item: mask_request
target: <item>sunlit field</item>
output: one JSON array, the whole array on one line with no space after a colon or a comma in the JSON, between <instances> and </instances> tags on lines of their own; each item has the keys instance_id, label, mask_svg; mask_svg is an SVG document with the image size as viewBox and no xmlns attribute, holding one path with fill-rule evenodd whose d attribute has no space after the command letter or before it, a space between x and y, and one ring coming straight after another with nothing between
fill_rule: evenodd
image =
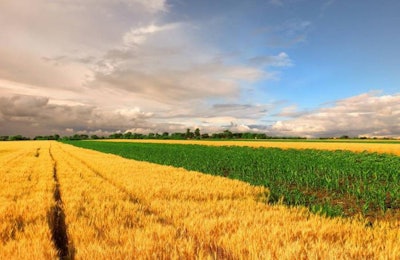
<instances>
[{"instance_id":1,"label":"sunlit field","mask_svg":"<svg viewBox=\"0 0 400 260\"><path fill-rule=\"evenodd\" d=\"M348 218L328 218L310 213L305 207L291 207L267 204L270 191L264 187L251 185L245 182L183 169L127 159L121 157L50 141L8 142L0 143L1 210L0 259L53 259L61 256L79 259L124 259L128 258L145 259L173 258L194 259L239 259L280 259L309 258L332 259L344 258L367 259L373 258L394 259L400 256L400 220L392 221L377 220L372 223L356 217Z\"/></svg>"},{"instance_id":2,"label":"sunlit field","mask_svg":"<svg viewBox=\"0 0 400 260\"><path fill-rule=\"evenodd\" d=\"M234 146L263 147L290 149L309 149L332 150L346 150L356 152L361 152L365 151L370 152L384 153L400 155L400 140L389 140L387 141L383 140L359 140L355 141L343 140L331 140L327 141L313 140L309 141L301 140L274 140L262 141L264 140L239 141L223 140L225 141L193 140L153 140L149 139L145 140L141 139L125 139L121 140L113 139L102 140L102 141L121 142L155 143L184 144L194 144L216 146Z\"/></svg>"},{"instance_id":3,"label":"sunlit field","mask_svg":"<svg viewBox=\"0 0 400 260\"><path fill-rule=\"evenodd\" d=\"M212 145L194 145L190 143L203 143L189 141L185 144L155 143L121 142L108 142L86 141L84 142L71 142L71 144L81 147L119 155L126 158L173 166L244 181L256 186L264 186L270 190L269 203L282 203L292 206L300 205L308 207L312 212L330 216L341 216L345 217L361 215L373 221L378 218L390 218L397 219L400 215L400 157L395 155L364 152L354 152L343 150L304 149L237 146L220 146L223 142L207 142ZM252 144L252 142L235 142L239 144Z\"/></svg>"}]
</instances>

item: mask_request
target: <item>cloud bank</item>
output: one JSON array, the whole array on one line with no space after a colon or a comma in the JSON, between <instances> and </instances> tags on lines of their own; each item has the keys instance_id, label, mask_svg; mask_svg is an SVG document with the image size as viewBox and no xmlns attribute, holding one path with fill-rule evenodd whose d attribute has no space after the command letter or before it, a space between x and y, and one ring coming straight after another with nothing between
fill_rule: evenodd
<instances>
[{"instance_id":1,"label":"cloud bank","mask_svg":"<svg viewBox=\"0 0 400 260\"><path fill-rule=\"evenodd\" d=\"M284 121L278 121L272 127L272 131L279 133L290 135L317 137L326 137L346 135L351 136L384 137L400 137L400 94L378 96L371 93L366 93L360 95L341 100L336 101L332 107L324 108L298 115L291 119ZM286 112L283 116L288 116Z\"/></svg>"},{"instance_id":2,"label":"cloud bank","mask_svg":"<svg viewBox=\"0 0 400 260\"><path fill-rule=\"evenodd\" d=\"M318 137L327 137L347 135L352 136L383 137L400 137L400 94L380 96L369 93L337 101L330 107L307 112L299 112L292 108L284 108L278 116L283 116L290 119L278 121L272 124L259 124L259 120L275 108L271 105L231 104L215 104L210 107L205 107L201 110L176 111L146 112L137 107L122 109L107 110L100 107L85 105L57 104L46 97L19 95L0 99L0 126L3 134L10 134L21 133L22 129L32 135L51 134L56 133L67 135L74 133L79 133L105 135L118 131L131 131L139 133L184 131L188 127L200 127L202 131L211 133L226 130L245 132L262 132L272 135Z\"/></svg>"}]
</instances>

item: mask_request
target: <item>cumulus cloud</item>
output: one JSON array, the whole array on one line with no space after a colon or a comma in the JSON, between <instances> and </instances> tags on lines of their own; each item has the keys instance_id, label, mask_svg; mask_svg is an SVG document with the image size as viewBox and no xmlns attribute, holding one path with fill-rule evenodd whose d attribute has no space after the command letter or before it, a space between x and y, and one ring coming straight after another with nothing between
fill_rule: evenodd
<instances>
[{"instance_id":1,"label":"cumulus cloud","mask_svg":"<svg viewBox=\"0 0 400 260\"><path fill-rule=\"evenodd\" d=\"M353 136L400 137L400 94L378 96L372 93L366 93L360 95L341 100L336 101L332 107L321 108L315 111L304 113L306 114L296 116L292 119L284 121L278 121L272 126L271 131L288 135L294 135L318 137L325 136L339 136L344 135ZM293 111L284 111L284 116L288 116L287 112L295 112Z\"/></svg>"},{"instance_id":2,"label":"cumulus cloud","mask_svg":"<svg viewBox=\"0 0 400 260\"><path fill-rule=\"evenodd\" d=\"M181 103L189 102L193 99L202 99L208 97L226 97L237 96L239 93L239 86L234 77L240 77L240 71L229 72L217 71L211 71L207 72L190 68L183 70L171 70L167 68L149 72L126 68L126 69L119 68L108 74L96 74L96 80L90 85L97 87L120 89L131 93L139 95L143 98L156 100L166 103L177 102ZM242 73L246 74L247 70Z\"/></svg>"},{"instance_id":3,"label":"cumulus cloud","mask_svg":"<svg viewBox=\"0 0 400 260\"><path fill-rule=\"evenodd\" d=\"M218 104L211 106L204 106L199 110L195 107L184 109L177 113L175 109L169 111L151 112L143 111L138 107L111 109L89 105L75 104L68 102L62 102L41 96L16 95L14 96L0 98L0 122L2 135L23 134L31 136L57 133L63 135L69 135L76 133L107 135L111 133L129 131L139 133L160 132L180 132L185 131L187 127L193 128L200 127L203 132L217 132L225 129L238 130L253 130L246 126L255 123L257 119L267 112L265 106L261 105L239 104Z\"/></svg>"},{"instance_id":4,"label":"cumulus cloud","mask_svg":"<svg viewBox=\"0 0 400 260\"><path fill-rule=\"evenodd\" d=\"M248 66L240 64L228 64L212 55L209 49L200 46L188 36L193 33L193 26L180 23L159 25L153 24L145 26L131 28L123 37L121 45L109 50L95 62L93 79L86 85L97 88L108 88L119 89L128 93L138 95L143 99L151 99L170 104L175 102L188 103L195 99L214 98L231 98L240 96L240 82L252 82L269 77L268 72L255 66Z\"/></svg>"},{"instance_id":5,"label":"cumulus cloud","mask_svg":"<svg viewBox=\"0 0 400 260\"><path fill-rule=\"evenodd\" d=\"M182 121L187 121L192 119L195 121L199 121L208 124L226 125L233 121L244 121L253 123L257 120L269 114L273 107L272 105L258 104L247 104L225 103L210 104L200 103L193 103L193 106L189 106L178 109L173 109L157 115L157 118L165 120L174 120L179 119Z\"/></svg>"},{"instance_id":6,"label":"cumulus cloud","mask_svg":"<svg viewBox=\"0 0 400 260\"><path fill-rule=\"evenodd\" d=\"M271 105L261 105L230 103L207 105L196 104L192 107L185 107L180 110L144 111L138 107L111 109L90 105L75 104L67 102L58 102L47 97L37 96L18 95L0 98L0 118L1 134L6 135L17 134L22 132L31 136L58 133L64 135L70 135L76 133L107 135L114 132L123 132L128 131L140 133L159 132L183 132L187 127L194 128L199 127L203 133L210 133L222 131L228 129L234 132L262 132L271 135L281 135L316 137L339 136L400 137L400 94L380 96L370 93L336 101L331 107L326 107L313 111L301 112L294 106L284 108L281 113L275 116L289 117L292 119L278 121L272 124L260 124L260 120L277 108Z\"/></svg>"},{"instance_id":7,"label":"cumulus cloud","mask_svg":"<svg viewBox=\"0 0 400 260\"><path fill-rule=\"evenodd\" d=\"M99 130L106 132L111 132L124 130L135 125L148 125L146 121L152 114L141 111L139 108L127 109L105 110L99 107L87 105L77 105L57 104L50 102L48 97L17 95L19 96L5 97L0 98L0 114L3 122L2 129L2 134L14 134L24 132L31 134L49 134L53 133L68 134L71 129L78 131L95 132Z\"/></svg>"},{"instance_id":8,"label":"cumulus cloud","mask_svg":"<svg viewBox=\"0 0 400 260\"><path fill-rule=\"evenodd\" d=\"M103 0L97 1L59 1L33 0L28 4L18 1L0 1L0 29L2 33L2 45L0 49L0 68L0 78L50 88L72 88L79 89L88 79L93 78L93 68L87 65L83 60L94 60L108 50L121 43L121 37L133 26L144 23L151 23L158 18L160 13L166 12L168 8L165 0L152 0L148 1L138 0L108 1Z\"/></svg>"}]
</instances>

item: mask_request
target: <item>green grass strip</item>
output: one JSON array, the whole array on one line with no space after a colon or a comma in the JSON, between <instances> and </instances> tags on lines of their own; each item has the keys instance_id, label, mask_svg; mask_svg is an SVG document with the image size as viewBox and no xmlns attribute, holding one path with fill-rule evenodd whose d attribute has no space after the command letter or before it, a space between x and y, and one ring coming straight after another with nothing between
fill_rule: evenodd
<instances>
[{"instance_id":1,"label":"green grass strip","mask_svg":"<svg viewBox=\"0 0 400 260\"><path fill-rule=\"evenodd\" d=\"M126 158L173 166L245 181L253 185L262 185L271 189L270 202L274 203L281 201L288 205L304 205L313 211L329 216L353 216L360 213L364 216L374 218L388 211L400 211L400 157L396 156L373 153L355 153L347 151L299 150L292 149L284 150L277 148L257 148L230 146L220 147L197 145L160 144L86 141L67 142L80 147L118 155Z\"/></svg>"}]
</instances>

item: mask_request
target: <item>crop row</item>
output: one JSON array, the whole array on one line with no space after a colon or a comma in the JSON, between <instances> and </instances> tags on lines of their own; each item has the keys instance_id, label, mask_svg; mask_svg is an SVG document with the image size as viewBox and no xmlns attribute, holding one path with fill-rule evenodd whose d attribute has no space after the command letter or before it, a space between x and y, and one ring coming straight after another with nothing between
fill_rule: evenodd
<instances>
[{"instance_id":1,"label":"crop row","mask_svg":"<svg viewBox=\"0 0 400 260\"><path fill-rule=\"evenodd\" d=\"M304 205L308 207L314 212L319 212L332 216L352 216L360 214L372 219L380 218L384 216L394 216L400 212L400 156L372 153L355 153L347 151L341 151L303 150L270 148L228 147L219 147L195 145L149 144L140 143L106 142L84 141L86 142L73 142L74 145L114 154L133 159L180 167L187 169L246 181L254 185L262 185L270 189L270 202L282 201L289 205Z\"/></svg>"}]
</instances>

